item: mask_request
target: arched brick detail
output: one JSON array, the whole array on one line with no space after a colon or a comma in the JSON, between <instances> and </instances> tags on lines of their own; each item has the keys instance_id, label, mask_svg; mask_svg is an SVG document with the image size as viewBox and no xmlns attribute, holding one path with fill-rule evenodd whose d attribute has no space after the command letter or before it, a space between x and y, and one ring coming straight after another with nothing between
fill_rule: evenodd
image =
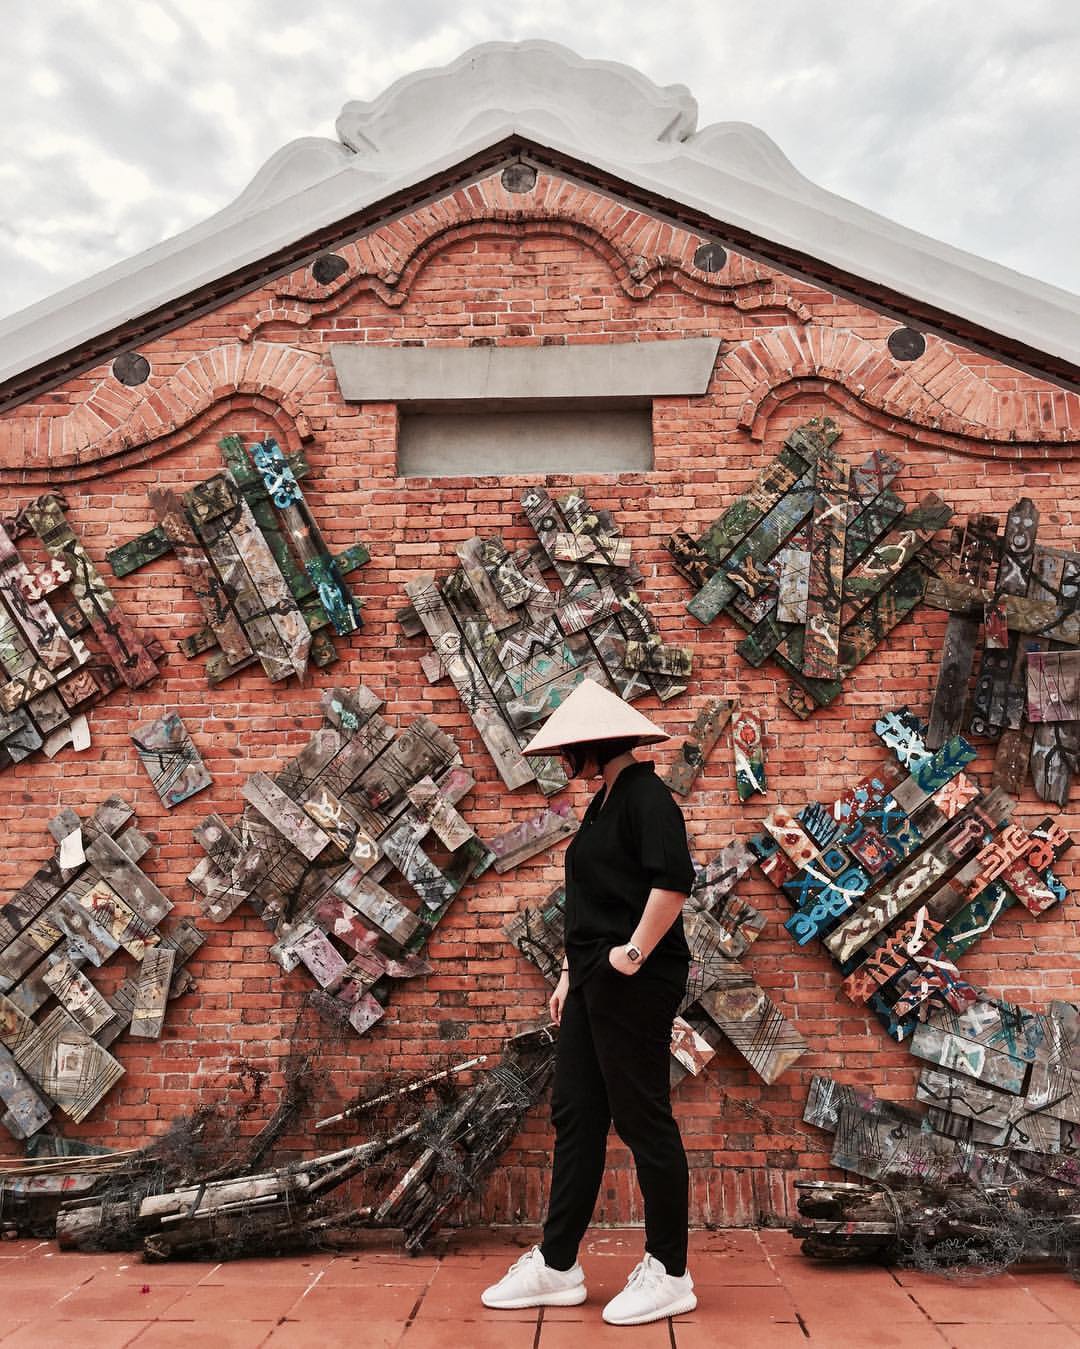
<instances>
[{"instance_id":1,"label":"arched brick detail","mask_svg":"<svg viewBox=\"0 0 1080 1349\"><path fill-rule=\"evenodd\" d=\"M704 301L749 310L773 308L789 312L801 322L809 322L809 310L787 290L777 273L730 250L722 279L694 267L693 258L702 236L614 202L604 194L541 173L527 203L503 189L499 174L474 184L335 250L347 262L349 270L324 286L315 281L307 267L290 274L273 288L281 304L262 305L248 321L244 334L248 339L273 322L305 326L314 318L336 314L359 292L367 289L392 308L404 304L419 273L430 259L452 244L475 237L519 238L551 235L574 238L607 260L619 285L631 299L646 299L665 281Z\"/></svg>"},{"instance_id":2,"label":"arched brick detail","mask_svg":"<svg viewBox=\"0 0 1080 1349\"><path fill-rule=\"evenodd\" d=\"M130 389L103 373L88 399L68 411L40 409L32 416L10 416L0 421L0 475L26 483L72 481L154 458L199 434L205 417L225 401L238 397L258 400L262 409L280 409L291 429L287 439L310 440L312 431L302 407L306 397L322 379L334 379L321 357L286 345L261 342L224 344L210 349L166 375Z\"/></svg>"},{"instance_id":3,"label":"arched brick detail","mask_svg":"<svg viewBox=\"0 0 1080 1349\"><path fill-rule=\"evenodd\" d=\"M840 388L862 412L904 435L922 431L915 438L945 445L964 453L992 457L1023 457L1032 452L1043 457L1073 458L1080 455L1080 396L1040 382L1036 389L1002 389L969 367L945 341L930 337L925 354L914 362L900 364L891 357L884 340L872 341L849 331L814 324L768 331L727 351L721 359L725 371L748 390L738 413L738 425L760 440L771 409L788 397L812 388L830 397Z\"/></svg>"}]
</instances>

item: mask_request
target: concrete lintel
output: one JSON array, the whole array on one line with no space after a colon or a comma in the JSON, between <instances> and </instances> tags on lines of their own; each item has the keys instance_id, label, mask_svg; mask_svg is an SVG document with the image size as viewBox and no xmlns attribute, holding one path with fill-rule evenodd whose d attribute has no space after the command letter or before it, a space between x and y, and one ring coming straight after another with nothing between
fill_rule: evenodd
<instances>
[{"instance_id":1,"label":"concrete lintel","mask_svg":"<svg viewBox=\"0 0 1080 1349\"><path fill-rule=\"evenodd\" d=\"M719 353L720 338L695 338L550 347L419 348L332 344L331 353L343 399L347 401L441 405L482 400L489 405L578 400L600 403L611 400L643 402L655 397L705 394Z\"/></svg>"}]
</instances>

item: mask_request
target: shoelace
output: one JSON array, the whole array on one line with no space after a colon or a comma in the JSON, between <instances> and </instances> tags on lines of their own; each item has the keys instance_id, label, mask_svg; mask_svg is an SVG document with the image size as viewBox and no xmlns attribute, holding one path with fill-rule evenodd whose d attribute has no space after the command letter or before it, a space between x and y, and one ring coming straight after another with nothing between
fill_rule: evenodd
<instances>
[{"instance_id":1,"label":"shoelace","mask_svg":"<svg viewBox=\"0 0 1080 1349\"><path fill-rule=\"evenodd\" d=\"M627 1282L627 1288L638 1288L658 1281L660 1273L644 1259L632 1271Z\"/></svg>"},{"instance_id":2,"label":"shoelace","mask_svg":"<svg viewBox=\"0 0 1080 1349\"><path fill-rule=\"evenodd\" d=\"M539 1248L534 1247L517 1259L510 1268L508 1274L515 1273L527 1265L534 1263L536 1258L539 1253Z\"/></svg>"}]
</instances>

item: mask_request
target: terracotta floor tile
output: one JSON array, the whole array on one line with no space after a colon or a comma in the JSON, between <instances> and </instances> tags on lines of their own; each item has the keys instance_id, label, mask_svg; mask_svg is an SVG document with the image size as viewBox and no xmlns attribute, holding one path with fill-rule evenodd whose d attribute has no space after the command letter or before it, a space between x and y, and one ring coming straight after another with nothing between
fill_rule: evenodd
<instances>
[{"instance_id":1,"label":"terracotta floor tile","mask_svg":"<svg viewBox=\"0 0 1080 1349\"><path fill-rule=\"evenodd\" d=\"M150 1321L163 1314L188 1291L183 1285L159 1285L146 1293L140 1292L143 1286L133 1281L98 1277L64 1297L57 1305L56 1313L68 1319L97 1318L111 1320L129 1320Z\"/></svg>"},{"instance_id":2,"label":"terracotta floor tile","mask_svg":"<svg viewBox=\"0 0 1080 1349\"><path fill-rule=\"evenodd\" d=\"M184 1291L181 1296L169 1309L169 1319L206 1321L213 1322L218 1318L233 1320L277 1321L291 1311L299 1300L303 1290L294 1286L281 1286L268 1282L261 1285L206 1286L200 1285Z\"/></svg>"},{"instance_id":3,"label":"terracotta floor tile","mask_svg":"<svg viewBox=\"0 0 1080 1349\"><path fill-rule=\"evenodd\" d=\"M908 1325L894 1326L883 1323L839 1327L834 1323L830 1326L816 1330L808 1326L809 1338L803 1342L804 1349L946 1349L948 1343L940 1329L927 1322L924 1326Z\"/></svg>"},{"instance_id":4,"label":"terracotta floor tile","mask_svg":"<svg viewBox=\"0 0 1080 1349\"><path fill-rule=\"evenodd\" d=\"M266 1342L274 1327L267 1322L215 1319L211 1323L202 1322L159 1320L142 1332L134 1342L135 1349L258 1349ZM79 1345L72 1345L67 1349L80 1349Z\"/></svg>"},{"instance_id":5,"label":"terracotta floor tile","mask_svg":"<svg viewBox=\"0 0 1080 1349\"><path fill-rule=\"evenodd\" d=\"M404 1324L424 1292L423 1286L403 1284L341 1287L318 1284L296 1300L288 1313L288 1320L308 1322L321 1318L342 1319L352 1315L362 1320L387 1321L396 1320Z\"/></svg>"},{"instance_id":6,"label":"terracotta floor tile","mask_svg":"<svg viewBox=\"0 0 1080 1349\"><path fill-rule=\"evenodd\" d=\"M906 1290L895 1287L875 1287L871 1291L855 1288L846 1290L836 1287L818 1288L808 1285L793 1286L788 1283L787 1288L798 1310L807 1320L842 1321L850 1318L850 1309L854 1306L868 1309L875 1320L899 1323L925 1323L928 1315L918 1299Z\"/></svg>"},{"instance_id":7,"label":"terracotta floor tile","mask_svg":"<svg viewBox=\"0 0 1080 1349\"><path fill-rule=\"evenodd\" d=\"M409 1326L400 1344L400 1349L459 1349L533 1349L536 1336L536 1322L502 1322L498 1324L471 1322L452 1329L443 1322L430 1321L426 1322L416 1321Z\"/></svg>"},{"instance_id":8,"label":"terracotta floor tile","mask_svg":"<svg viewBox=\"0 0 1080 1349\"><path fill-rule=\"evenodd\" d=\"M360 1349L396 1349L404 1332L404 1323L397 1320L375 1321L366 1316L355 1315L349 1318L333 1319L324 1316L310 1322L288 1320L274 1329L266 1343L269 1349Z\"/></svg>"},{"instance_id":9,"label":"terracotta floor tile","mask_svg":"<svg viewBox=\"0 0 1080 1349\"><path fill-rule=\"evenodd\" d=\"M549 1322L545 1316L540 1335L539 1349L670 1349L669 1321L664 1320L637 1327L614 1327L604 1324L597 1311L595 1322L589 1323L583 1328L580 1324ZM718 1343L714 1334L712 1349L718 1349ZM411 1349L406 1339L402 1349Z\"/></svg>"},{"instance_id":10,"label":"terracotta floor tile","mask_svg":"<svg viewBox=\"0 0 1080 1349\"><path fill-rule=\"evenodd\" d=\"M946 1325L939 1328L952 1349L1076 1349L1080 1344L1080 1334L1066 1325L1055 1325L1051 1328L1044 1325L1001 1325L993 1326L968 1324L964 1325Z\"/></svg>"},{"instance_id":11,"label":"terracotta floor tile","mask_svg":"<svg viewBox=\"0 0 1080 1349\"><path fill-rule=\"evenodd\" d=\"M690 1252L688 1266L696 1286L716 1285L776 1287L779 1282L779 1275L763 1256L755 1257L741 1255L737 1253L728 1256L721 1254L697 1254Z\"/></svg>"},{"instance_id":12,"label":"terracotta floor tile","mask_svg":"<svg viewBox=\"0 0 1080 1349\"><path fill-rule=\"evenodd\" d=\"M973 1284L955 1284L940 1291L927 1288L913 1289L913 1295L933 1321L942 1324L1012 1324L1025 1325L1060 1322L1058 1314L1022 1287L996 1287L986 1282Z\"/></svg>"},{"instance_id":13,"label":"terracotta floor tile","mask_svg":"<svg viewBox=\"0 0 1080 1349\"><path fill-rule=\"evenodd\" d=\"M73 1290L60 1286L49 1285L36 1287L20 1287L4 1288L2 1296L2 1305L4 1316L13 1320L30 1319L43 1313L53 1313L61 1297Z\"/></svg>"},{"instance_id":14,"label":"terracotta floor tile","mask_svg":"<svg viewBox=\"0 0 1080 1349\"><path fill-rule=\"evenodd\" d=\"M747 1349L809 1349L810 1344L799 1325L788 1323L762 1326L755 1323L751 1324L732 1325L721 1320L707 1324L685 1322L677 1318L673 1325L676 1349L720 1349L724 1345L743 1346ZM834 1343L831 1349L839 1349Z\"/></svg>"},{"instance_id":15,"label":"terracotta floor tile","mask_svg":"<svg viewBox=\"0 0 1080 1349\"><path fill-rule=\"evenodd\" d=\"M602 1231L592 1234L587 1234L581 1248L579 1258L583 1264L589 1257L614 1257L627 1261L627 1272L640 1261L644 1252L644 1231Z\"/></svg>"},{"instance_id":16,"label":"terracotta floor tile","mask_svg":"<svg viewBox=\"0 0 1080 1349\"><path fill-rule=\"evenodd\" d=\"M316 1259L288 1257L276 1259L247 1259L227 1262L211 1266L204 1266L204 1275L198 1281L201 1286L231 1286L239 1284L257 1285L264 1282L279 1283L286 1282L293 1286L304 1287L315 1281L332 1264L332 1257L327 1256Z\"/></svg>"},{"instance_id":17,"label":"terracotta floor tile","mask_svg":"<svg viewBox=\"0 0 1080 1349\"><path fill-rule=\"evenodd\" d=\"M1080 1323L1080 1286L1065 1273L1048 1272L1025 1276L1018 1283L1039 1301L1057 1314L1061 1319L1070 1323Z\"/></svg>"},{"instance_id":18,"label":"terracotta floor tile","mask_svg":"<svg viewBox=\"0 0 1080 1349\"><path fill-rule=\"evenodd\" d=\"M438 1266L438 1262L416 1261L379 1260L362 1257L358 1258L336 1258L326 1269L319 1281L320 1287L402 1284L423 1287L431 1281Z\"/></svg>"},{"instance_id":19,"label":"terracotta floor tile","mask_svg":"<svg viewBox=\"0 0 1080 1349\"><path fill-rule=\"evenodd\" d=\"M705 1251L759 1256L766 1249L758 1239L759 1234L753 1231L722 1229L712 1231L700 1230L689 1233L689 1250L693 1253Z\"/></svg>"},{"instance_id":20,"label":"terracotta floor tile","mask_svg":"<svg viewBox=\"0 0 1080 1349\"><path fill-rule=\"evenodd\" d=\"M201 1281L217 1266L212 1262L165 1261L159 1262L144 1262L127 1253L119 1264L103 1268L95 1277L100 1278L104 1277L131 1281L152 1286L193 1286Z\"/></svg>"},{"instance_id":21,"label":"terracotta floor tile","mask_svg":"<svg viewBox=\"0 0 1080 1349\"><path fill-rule=\"evenodd\" d=\"M64 1320L51 1317L37 1319L2 1340L5 1349L124 1349L150 1324L127 1321Z\"/></svg>"},{"instance_id":22,"label":"terracotta floor tile","mask_svg":"<svg viewBox=\"0 0 1080 1349\"><path fill-rule=\"evenodd\" d=\"M676 1320L723 1325L732 1322L767 1326L774 1323L797 1323L796 1306L787 1290L780 1288L746 1287L714 1287L705 1289L697 1288L698 1308Z\"/></svg>"}]
</instances>

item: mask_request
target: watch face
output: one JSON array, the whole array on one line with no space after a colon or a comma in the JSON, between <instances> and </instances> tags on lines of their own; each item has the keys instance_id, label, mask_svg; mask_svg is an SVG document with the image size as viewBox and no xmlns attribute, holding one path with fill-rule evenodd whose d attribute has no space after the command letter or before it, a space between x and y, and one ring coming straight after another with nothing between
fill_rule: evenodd
<instances>
[{"instance_id":1,"label":"watch face","mask_svg":"<svg viewBox=\"0 0 1080 1349\"><path fill-rule=\"evenodd\" d=\"M641 952L636 946L628 945L626 953L628 958L633 962L637 962L641 957Z\"/></svg>"}]
</instances>

